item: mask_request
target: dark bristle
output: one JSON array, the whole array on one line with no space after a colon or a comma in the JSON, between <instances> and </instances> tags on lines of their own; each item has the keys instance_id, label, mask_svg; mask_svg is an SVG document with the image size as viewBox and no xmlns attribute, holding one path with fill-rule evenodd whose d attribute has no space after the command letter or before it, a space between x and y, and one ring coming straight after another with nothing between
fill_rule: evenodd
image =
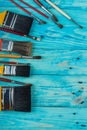
<instances>
[{"instance_id":1,"label":"dark bristle","mask_svg":"<svg viewBox=\"0 0 87 130\"><path fill-rule=\"evenodd\" d=\"M63 25L62 24L58 24L59 28L62 29L63 27Z\"/></svg>"},{"instance_id":2,"label":"dark bristle","mask_svg":"<svg viewBox=\"0 0 87 130\"><path fill-rule=\"evenodd\" d=\"M14 110L17 111L30 112L31 110L31 89L30 84L29 86L25 86L15 87L14 90Z\"/></svg>"},{"instance_id":3,"label":"dark bristle","mask_svg":"<svg viewBox=\"0 0 87 130\"><path fill-rule=\"evenodd\" d=\"M26 84L25 86L31 87L33 85L31 84Z\"/></svg>"},{"instance_id":4,"label":"dark bristle","mask_svg":"<svg viewBox=\"0 0 87 130\"><path fill-rule=\"evenodd\" d=\"M19 54L23 55L28 56L31 54L32 48L32 43L28 42L23 42L25 43L21 42L23 43L19 42L14 42L17 44L14 44L13 49L12 51Z\"/></svg>"},{"instance_id":5,"label":"dark bristle","mask_svg":"<svg viewBox=\"0 0 87 130\"><path fill-rule=\"evenodd\" d=\"M16 68L16 76L29 77L30 75L30 65L25 65L27 64L23 65L17 65Z\"/></svg>"},{"instance_id":6,"label":"dark bristle","mask_svg":"<svg viewBox=\"0 0 87 130\"><path fill-rule=\"evenodd\" d=\"M79 25L80 28L83 29L83 26Z\"/></svg>"},{"instance_id":7,"label":"dark bristle","mask_svg":"<svg viewBox=\"0 0 87 130\"><path fill-rule=\"evenodd\" d=\"M41 59L43 57L39 56L33 56L33 59Z\"/></svg>"}]
</instances>

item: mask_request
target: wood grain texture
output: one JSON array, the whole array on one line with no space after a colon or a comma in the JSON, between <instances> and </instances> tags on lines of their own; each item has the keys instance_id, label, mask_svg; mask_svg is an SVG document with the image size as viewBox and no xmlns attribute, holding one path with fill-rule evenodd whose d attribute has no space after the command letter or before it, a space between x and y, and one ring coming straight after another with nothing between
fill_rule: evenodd
<instances>
[{"instance_id":1,"label":"wood grain texture","mask_svg":"<svg viewBox=\"0 0 87 130\"><path fill-rule=\"evenodd\" d=\"M2 125L0 125L2 129L6 129L7 130L11 129L26 130L30 129L31 130L36 129L43 130L41 129L46 130L52 130L59 129L63 130L65 128L67 130L72 130L70 129L77 130L87 130L87 121L86 123L87 117L85 113L87 111L87 107L86 109L82 108L81 109L77 108L73 109L75 108L55 108L49 107L51 108L47 107L42 108L40 107L36 107L34 108L33 106L32 111L32 113L25 113L17 112L13 112L13 114L10 113L12 112L1 112L0 115L0 124ZM6 120L6 118L9 118L9 120ZM2 120L5 119L4 121Z\"/></svg>"},{"instance_id":2,"label":"wood grain texture","mask_svg":"<svg viewBox=\"0 0 87 130\"><path fill-rule=\"evenodd\" d=\"M3 60L10 61L17 61L23 63L31 63L31 77L27 78L15 77L10 77L8 78L33 84L32 89L32 112L30 113L15 112L11 111L6 111L0 112L0 129L7 130L52 130L87 130L87 58L87 16L87 0L52 0L55 4L59 6L80 24L85 28L80 29L71 22L69 21L56 11L46 4L44 0L40 0L46 5L46 7L50 10L59 18L60 23L64 25L64 29L60 29L51 21L53 20L48 20L33 11L31 12L46 21L47 21L47 25L39 25L37 21L34 21L31 32L31 35L38 36L42 35L44 37L41 42L34 41L30 39L19 36L13 34L7 33L0 31L0 38L10 39L14 40L23 41L29 41L33 42L33 50L32 55L41 55L43 59L39 60L13 59L9 59L3 58ZM15 6L7 0L0 0L0 12L5 11L3 10L8 10L22 14L28 15L22 11ZM25 0L35 7L44 12L41 8L36 5L33 0ZM4 83L0 81L0 86L6 86L10 85L15 86L11 84ZM23 7L30 11L32 10L23 5ZM14 0L17 1L19 0Z\"/></svg>"}]
</instances>

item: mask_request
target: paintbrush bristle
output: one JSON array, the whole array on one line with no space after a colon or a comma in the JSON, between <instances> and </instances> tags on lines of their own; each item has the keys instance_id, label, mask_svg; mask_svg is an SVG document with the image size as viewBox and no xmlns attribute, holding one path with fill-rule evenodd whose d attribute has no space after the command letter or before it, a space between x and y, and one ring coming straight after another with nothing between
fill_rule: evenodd
<instances>
[{"instance_id":1,"label":"paintbrush bristle","mask_svg":"<svg viewBox=\"0 0 87 130\"><path fill-rule=\"evenodd\" d=\"M33 59L41 59L43 57L39 56L33 56Z\"/></svg>"},{"instance_id":2,"label":"paintbrush bristle","mask_svg":"<svg viewBox=\"0 0 87 130\"><path fill-rule=\"evenodd\" d=\"M62 29L63 27L63 25L62 24L58 24L59 28Z\"/></svg>"},{"instance_id":3,"label":"paintbrush bristle","mask_svg":"<svg viewBox=\"0 0 87 130\"><path fill-rule=\"evenodd\" d=\"M30 85L28 86L26 86L14 87L14 95L13 100L14 98L14 106L13 107L15 111L19 111L30 112L31 110L31 89Z\"/></svg>"},{"instance_id":4,"label":"paintbrush bristle","mask_svg":"<svg viewBox=\"0 0 87 130\"><path fill-rule=\"evenodd\" d=\"M83 29L83 26L79 25L80 28Z\"/></svg>"}]
</instances>

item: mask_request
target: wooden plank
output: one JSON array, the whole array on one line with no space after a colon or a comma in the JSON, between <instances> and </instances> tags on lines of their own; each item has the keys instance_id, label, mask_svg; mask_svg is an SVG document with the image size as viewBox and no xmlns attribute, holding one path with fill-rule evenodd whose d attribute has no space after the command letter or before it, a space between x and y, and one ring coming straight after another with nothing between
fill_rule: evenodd
<instances>
[{"instance_id":1,"label":"wooden plank","mask_svg":"<svg viewBox=\"0 0 87 130\"><path fill-rule=\"evenodd\" d=\"M65 8L66 12L70 12L71 16L80 24L84 26L84 30L83 28L82 30L77 27L71 22L69 21L65 18L59 14L56 15L59 17L61 23L64 24L64 28L62 29L57 28L57 27L52 21L44 19L45 18L41 17L42 19L47 21L47 24L45 25L40 25L35 21L32 27L31 34L32 35L39 36L41 35L45 37L43 38L41 42L37 42L33 41L30 39L19 36L14 35L9 33L5 33L1 31L0 32L0 38L12 39L17 40L17 39L20 40L24 40L28 41L30 40L36 44L34 45L38 48L42 48L40 47L44 48L49 49L76 49L74 50L79 49L77 50L86 49L87 47L87 34L86 21L87 21L85 16L87 15L87 10L82 8L77 8L77 10L76 11L73 7L73 9L66 9ZM14 7L14 12L20 12L20 14L23 14L27 15L24 12L19 9L18 9ZM5 10L6 9L5 7L1 7L0 10L0 12ZM13 8L11 7L9 7L8 10L13 11ZM40 15L37 16L40 17ZM36 14L35 12L34 14ZM75 15L76 14L78 15ZM54 39L56 40L53 40Z\"/></svg>"},{"instance_id":2,"label":"wooden plank","mask_svg":"<svg viewBox=\"0 0 87 130\"><path fill-rule=\"evenodd\" d=\"M51 75L49 74L56 75L87 75L87 51L85 50L54 50L39 49L35 48L34 50L33 48L33 55L38 55L42 56L42 59L40 60L26 60L22 59L18 60L15 59L16 62L26 63L30 63L31 65L31 74L35 75L40 74L44 74ZM14 61L14 59L4 59L3 57L3 61L4 60Z\"/></svg>"},{"instance_id":3,"label":"wooden plank","mask_svg":"<svg viewBox=\"0 0 87 130\"><path fill-rule=\"evenodd\" d=\"M87 113L86 115L87 109L80 108L82 109L77 108L73 109L75 108L70 109L68 108L58 108L50 107L52 108L47 107L43 108L42 106L42 108L38 107L34 107L31 109L33 109L32 113L28 113L14 112L0 112L0 127L5 130L9 130L10 129L14 130L15 129L17 130L22 129L26 130L31 129L29 130L38 129L42 130L40 129L48 130L52 129L52 130L56 129L65 130L63 129L67 130L71 130L69 129L76 130L87 130ZM3 120L4 119L6 120Z\"/></svg>"},{"instance_id":4,"label":"wooden plank","mask_svg":"<svg viewBox=\"0 0 87 130\"><path fill-rule=\"evenodd\" d=\"M31 74L46 74L50 75L48 74L65 75L87 75L87 59L86 61L87 54L86 50L54 50L38 49L34 49L33 51L33 55L41 55L42 57L42 59L38 61L36 60L28 60L28 61L26 60L23 62L27 62L29 61L31 64Z\"/></svg>"},{"instance_id":5,"label":"wooden plank","mask_svg":"<svg viewBox=\"0 0 87 130\"><path fill-rule=\"evenodd\" d=\"M45 106L52 107L52 106L59 107L68 107L73 108L71 107L76 107L83 108L81 107L87 108L87 77L85 76L58 76L52 75L54 76L48 75L31 75L31 77L29 78L15 78L16 79L14 80L22 81L26 83L31 83L33 84L32 89L32 106L40 106L47 107ZM1 87L2 86L4 85L8 86L10 85L11 87L11 84L6 84L2 82L0 82ZM10 77L12 78L10 79L14 79L14 78ZM13 87L13 84L12 85Z\"/></svg>"}]
</instances>

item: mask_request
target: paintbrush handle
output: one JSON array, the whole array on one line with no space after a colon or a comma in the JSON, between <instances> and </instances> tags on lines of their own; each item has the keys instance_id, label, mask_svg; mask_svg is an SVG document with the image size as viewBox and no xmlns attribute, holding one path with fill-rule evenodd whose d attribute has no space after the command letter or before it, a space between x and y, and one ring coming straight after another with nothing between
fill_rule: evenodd
<instances>
[{"instance_id":1,"label":"paintbrush handle","mask_svg":"<svg viewBox=\"0 0 87 130\"><path fill-rule=\"evenodd\" d=\"M41 7L44 5L38 0L33 0Z\"/></svg>"},{"instance_id":2,"label":"paintbrush handle","mask_svg":"<svg viewBox=\"0 0 87 130\"><path fill-rule=\"evenodd\" d=\"M30 12L17 3L13 0L9 0L22 10L35 19L41 24L45 24L47 23L34 15L30 13L32 12Z\"/></svg>"},{"instance_id":3,"label":"paintbrush handle","mask_svg":"<svg viewBox=\"0 0 87 130\"><path fill-rule=\"evenodd\" d=\"M0 76L0 81L8 82L12 82L10 79L2 78Z\"/></svg>"},{"instance_id":4,"label":"paintbrush handle","mask_svg":"<svg viewBox=\"0 0 87 130\"><path fill-rule=\"evenodd\" d=\"M10 62L0 61L0 63L5 64L14 64L14 65L18 63L16 62Z\"/></svg>"},{"instance_id":5,"label":"paintbrush handle","mask_svg":"<svg viewBox=\"0 0 87 130\"><path fill-rule=\"evenodd\" d=\"M18 32L16 32L13 30L7 29L9 28L0 27L1 32L2 31L5 31L9 33L11 33L22 36L33 39L34 40L40 41L42 39L40 38L28 35L23 34Z\"/></svg>"},{"instance_id":6,"label":"paintbrush handle","mask_svg":"<svg viewBox=\"0 0 87 130\"><path fill-rule=\"evenodd\" d=\"M48 14L53 15L49 10L45 8L43 4L38 0L33 0L44 10L48 13Z\"/></svg>"},{"instance_id":7,"label":"paintbrush handle","mask_svg":"<svg viewBox=\"0 0 87 130\"><path fill-rule=\"evenodd\" d=\"M17 55L5 54L0 54L0 58L18 58L31 59L41 59L41 56L23 56Z\"/></svg>"},{"instance_id":8,"label":"paintbrush handle","mask_svg":"<svg viewBox=\"0 0 87 130\"><path fill-rule=\"evenodd\" d=\"M48 3L59 12L63 15L70 20L72 18L67 14L61 9L50 1L51 0L46 0L47 4Z\"/></svg>"},{"instance_id":9,"label":"paintbrush handle","mask_svg":"<svg viewBox=\"0 0 87 130\"><path fill-rule=\"evenodd\" d=\"M0 58L21 58L21 56L16 55L4 54L0 54Z\"/></svg>"},{"instance_id":10,"label":"paintbrush handle","mask_svg":"<svg viewBox=\"0 0 87 130\"><path fill-rule=\"evenodd\" d=\"M47 18L48 18L48 16L42 12L38 10L32 6L22 0L20 0L21 2L33 10L37 12L43 16Z\"/></svg>"}]
</instances>

